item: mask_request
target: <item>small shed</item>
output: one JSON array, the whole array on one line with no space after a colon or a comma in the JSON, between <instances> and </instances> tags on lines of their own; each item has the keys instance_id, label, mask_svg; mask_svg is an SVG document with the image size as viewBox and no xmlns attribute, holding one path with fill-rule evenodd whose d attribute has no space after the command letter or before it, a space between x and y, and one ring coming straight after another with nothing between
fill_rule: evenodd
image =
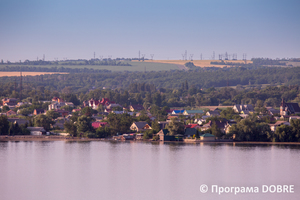
<instances>
[{"instance_id":1,"label":"small shed","mask_svg":"<svg viewBox=\"0 0 300 200\"><path fill-rule=\"evenodd\" d=\"M207 133L204 134L200 136L200 140L205 141L214 141L215 140L215 136L211 134Z\"/></svg>"},{"instance_id":2,"label":"small shed","mask_svg":"<svg viewBox=\"0 0 300 200\"><path fill-rule=\"evenodd\" d=\"M45 129L42 127L27 127L27 128L30 132L31 135L45 135L46 133Z\"/></svg>"}]
</instances>

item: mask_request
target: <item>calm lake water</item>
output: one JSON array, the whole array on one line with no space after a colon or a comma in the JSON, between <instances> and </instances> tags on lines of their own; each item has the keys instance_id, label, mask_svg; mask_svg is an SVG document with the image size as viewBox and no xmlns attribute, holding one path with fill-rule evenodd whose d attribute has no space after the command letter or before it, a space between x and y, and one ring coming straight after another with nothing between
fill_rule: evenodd
<instances>
[{"instance_id":1,"label":"calm lake water","mask_svg":"<svg viewBox=\"0 0 300 200\"><path fill-rule=\"evenodd\" d=\"M222 144L161 144L129 142L122 143L108 142L70 142L56 141L54 142L0 142L0 200L111 200L127 199L132 200L155 200L222 199L295 199L300 199L300 146L273 145L244 145ZM211 191L211 185L218 185L218 187L259 187L259 193L225 193L219 194ZM294 185L294 193L262 193L262 185ZM203 183L208 186L208 193L200 193L200 187Z\"/></svg>"}]
</instances>

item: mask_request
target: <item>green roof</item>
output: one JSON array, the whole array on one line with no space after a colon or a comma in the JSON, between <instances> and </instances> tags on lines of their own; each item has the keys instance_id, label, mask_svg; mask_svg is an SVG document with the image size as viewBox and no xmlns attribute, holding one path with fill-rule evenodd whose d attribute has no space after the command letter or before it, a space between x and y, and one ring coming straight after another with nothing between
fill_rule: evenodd
<instances>
[{"instance_id":1,"label":"green roof","mask_svg":"<svg viewBox=\"0 0 300 200\"><path fill-rule=\"evenodd\" d=\"M206 133L200 136L201 137L215 137L215 136L209 133Z\"/></svg>"},{"instance_id":2,"label":"green roof","mask_svg":"<svg viewBox=\"0 0 300 200\"><path fill-rule=\"evenodd\" d=\"M189 114L194 114L201 113L201 114L205 112L202 110L184 110Z\"/></svg>"}]
</instances>

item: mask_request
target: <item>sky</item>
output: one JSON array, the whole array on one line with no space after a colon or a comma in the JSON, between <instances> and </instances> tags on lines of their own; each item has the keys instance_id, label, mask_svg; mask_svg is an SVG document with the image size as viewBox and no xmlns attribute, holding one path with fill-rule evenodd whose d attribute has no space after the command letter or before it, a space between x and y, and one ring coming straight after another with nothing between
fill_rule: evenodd
<instances>
[{"instance_id":1,"label":"sky","mask_svg":"<svg viewBox=\"0 0 300 200\"><path fill-rule=\"evenodd\" d=\"M214 51L216 60L219 54L237 54L237 59L242 59L245 53L248 59L260 57L269 58L300 58L300 0L183 0L99 0L0 0L0 59L11 62L42 59L45 54L45 60L82 59L88 59L93 58L95 53L96 58L122 58L134 58L144 54L146 58L151 58L150 54L154 54L154 59L181 59L186 50L189 58L192 54L194 60L200 59L202 53L202 59L211 59Z\"/></svg>"}]
</instances>

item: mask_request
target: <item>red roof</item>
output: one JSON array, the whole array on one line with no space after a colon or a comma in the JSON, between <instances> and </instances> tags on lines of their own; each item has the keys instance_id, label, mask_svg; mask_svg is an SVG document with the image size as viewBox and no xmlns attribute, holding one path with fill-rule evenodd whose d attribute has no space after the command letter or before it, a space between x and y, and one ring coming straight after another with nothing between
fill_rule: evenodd
<instances>
[{"instance_id":1,"label":"red roof","mask_svg":"<svg viewBox=\"0 0 300 200\"><path fill-rule=\"evenodd\" d=\"M195 128L195 127L200 125L197 124L190 124L191 126L191 128Z\"/></svg>"},{"instance_id":2,"label":"red roof","mask_svg":"<svg viewBox=\"0 0 300 200\"><path fill-rule=\"evenodd\" d=\"M93 122L92 125L94 129L96 129L100 127L102 127L108 125L108 123L106 122Z\"/></svg>"},{"instance_id":3,"label":"red roof","mask_svg":"<svg viewBox=\"0 0 300 200\"><path fill-rule=\"evenodd\" d=\"M102 98L101 102L98 102L103 105L115 104L115 102L113 101L111 101L107 98Z\"/></svg>"}]
</instances>

